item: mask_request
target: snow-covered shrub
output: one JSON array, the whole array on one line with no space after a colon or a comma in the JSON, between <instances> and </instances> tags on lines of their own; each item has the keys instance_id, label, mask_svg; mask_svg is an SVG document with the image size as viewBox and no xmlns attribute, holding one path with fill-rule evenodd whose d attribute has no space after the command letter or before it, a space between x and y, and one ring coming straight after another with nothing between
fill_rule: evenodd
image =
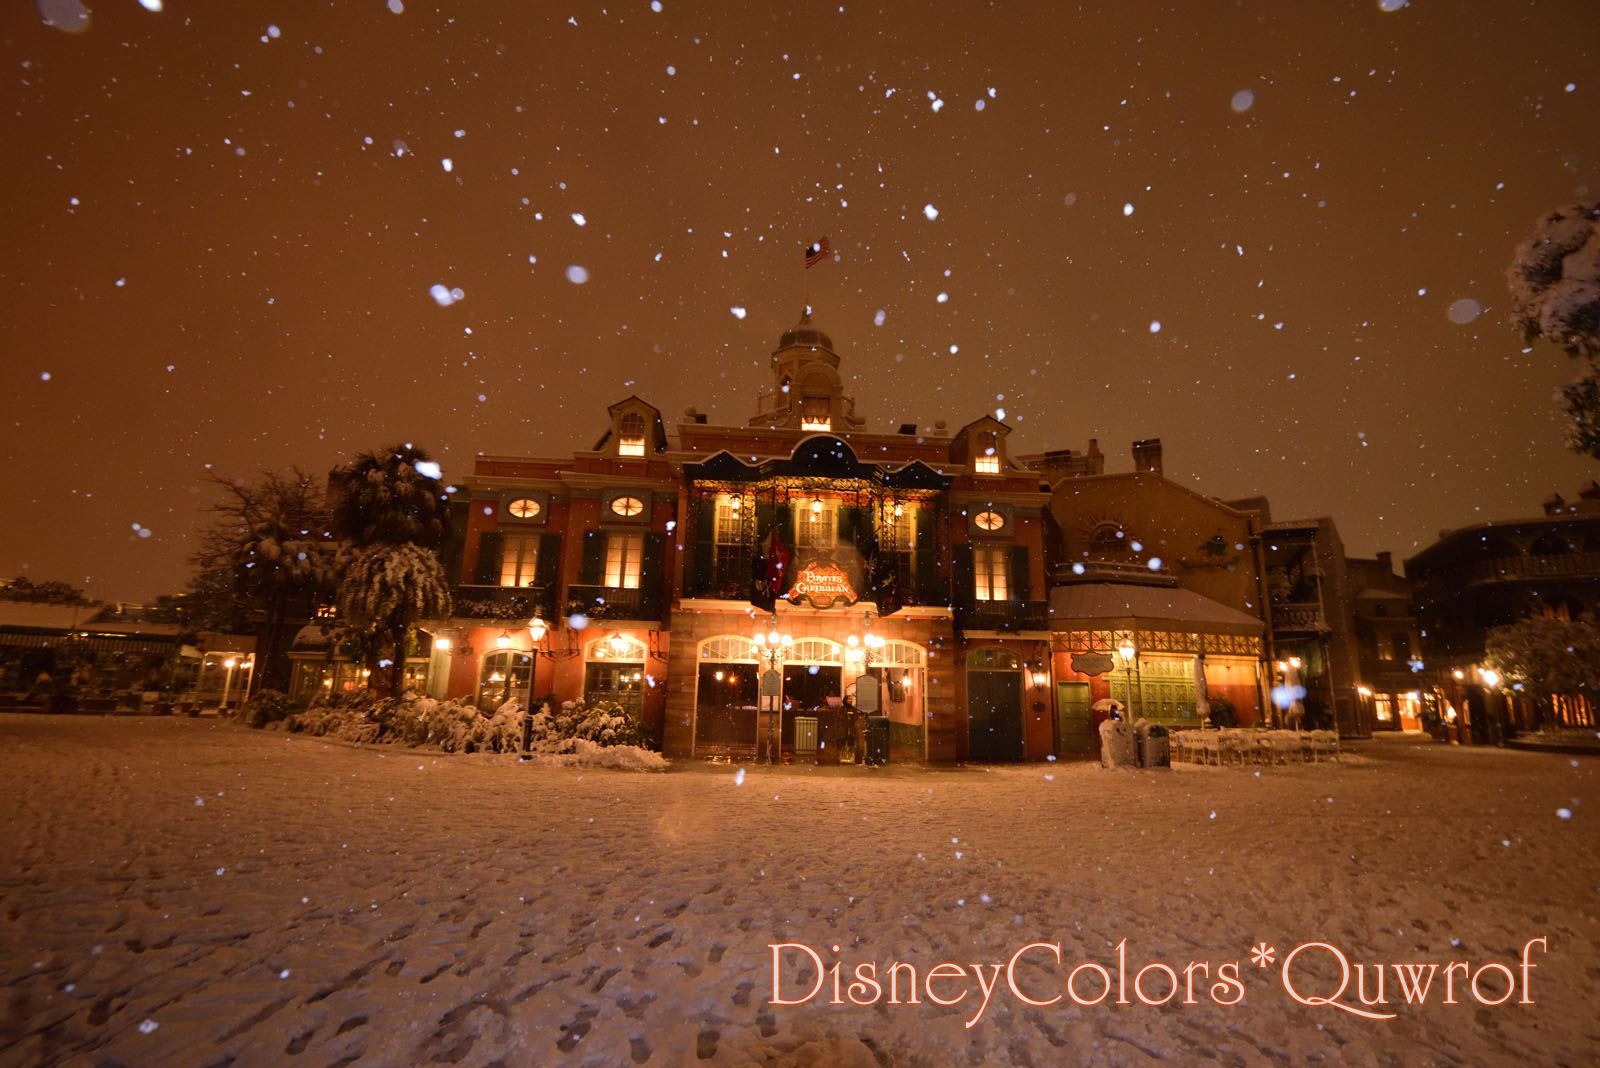
<instances>
[{"instance_id":1,"label":"snow-covered shrub","mask_svg":"<svg viewBox=\"0 0 1600 1068\"><path fill-rule=\"evenodd\" d=\"M241 709L241 719L250 727L259 729L285 718L289 713L289 698L283 693L273 689L263 689L253 696Z\"/></svg>"},{"instance_id":2,"label":"snow-covered shrub","mask_svg":"<svg viewBox=\"0 0 1600 1068\"><path fill-rule=\"evenodd\" d=\"M398 699L378 699L363 691L316 704L286 721L287 730L362 742L379 742L415 746L435 746L447 752L513 752L520 744L522 712L515 702L508 703L491 716L485 716L474 705L452 700L439 700L410 693Z\"/></svg>"},{"instance_id":3,"label":"snow-covered shrub","mask_svg":"<svg viewBox=\"0 0 1600 1068\"><path fill-rule=\"evenodd\" d=\"M589 705L578 701L563 701L557 709L547 702L532 718L531 743L534 751L544 753L571 753L577 751L576 743L581 741L602 747L625 746L639 746L642 740L639 722L625 708L614 702L598 700Z\"/></svg>"}]
</instances>

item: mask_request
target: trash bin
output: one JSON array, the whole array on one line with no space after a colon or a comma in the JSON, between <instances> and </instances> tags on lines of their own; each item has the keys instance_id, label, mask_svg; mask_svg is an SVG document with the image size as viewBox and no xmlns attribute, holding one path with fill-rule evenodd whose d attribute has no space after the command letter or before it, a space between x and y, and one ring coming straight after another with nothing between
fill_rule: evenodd
<instances>
[{"instance_id":1,"label":"trash bin","mask_svg":"<svg viewBox=\"0 0 1600 1068\"><path fill-rule=\"evenodd\" d=\"M873 765L886 765L889 760L889 718L885 716L868 716L866 739L866 763Z\"/></svg>"},{"instance_id":2,"label":"trash bin","mask_svg":"<svg viewBox=\"0 0 1600 1068\"><path fill-rule=\"evenodd\" d=\"M1141 735L1139 742L1140 765L1147 768L1171 767L1169 733L1166 727L1156 724L1148 727Z\"/></svg>"},{"instance_id":3,"label":"trash bin","mask_svg":"<svg viewBox=\"0 0 1600 1068\"><path fill-rule=\"evenodd\" d=\"M819 728L819 718L815 716L795 716L793 720L794 728L794 757L796 763L814 763L817 759Z\"/></svg>"}]
</instances>

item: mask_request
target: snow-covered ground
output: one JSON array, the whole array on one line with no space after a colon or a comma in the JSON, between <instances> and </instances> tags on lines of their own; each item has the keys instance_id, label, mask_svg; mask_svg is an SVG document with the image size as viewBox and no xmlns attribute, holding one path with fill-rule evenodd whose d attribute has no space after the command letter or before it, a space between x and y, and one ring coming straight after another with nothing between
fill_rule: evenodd
<instances>
[{"instance_id":1,"label":"snow-covered ground","mask_svg":"<svg viewBox=\"0 0 1600 1068\"><path fill-rule=\"evenodd\" d=\"M675 1064L893 1065L1591 1063L1600 1042L1600 859L1595 764L1589 758L1388 740L1364 744L1343 764L1250 769L1181 767L1168 773L1108 772L1087 765L960 769L809 769L681 765L664 775L526 765L511 759L355 747L203 720L0 716L0 967L5 987L0 1062L19 1065L580 1065ZM1341 1003L1390 1020L1295 1000L1282 984L1284 960L1316 941L1338 948L1353 972ZM843 967L837 1005L830 971L810 1002L774 1005L771 943L796 943ZM1386 1007L1358 1001L1355 965L1438 964L1426 1004L1405 1004L1396 968L1385 967ZM1291 984L1305 1002L1337 992L1335 951L1311 946L1293 956ZM1158 962L1194 985L1163 1005L1141 1004L1133 983L1140 969ZM803 951L789 950L782 997L796 1001L816 984ZM1122 940L1128 1004L1094 1000L1104 972L1116 984ZM1170 983L1157 967L1137 988L1161 1002ZM870 962L883 992L862 982L851 1005L849 980ZM1468 962L1450 977L1456 1004L1445 1004L1446 964ZM1250 955L1262 941L1275 950L1263 968ZM896 962L899 1001L889 1004L889 964ZM914 968L920 1003L904 1003Z\"/></svg>"}]
</instances>

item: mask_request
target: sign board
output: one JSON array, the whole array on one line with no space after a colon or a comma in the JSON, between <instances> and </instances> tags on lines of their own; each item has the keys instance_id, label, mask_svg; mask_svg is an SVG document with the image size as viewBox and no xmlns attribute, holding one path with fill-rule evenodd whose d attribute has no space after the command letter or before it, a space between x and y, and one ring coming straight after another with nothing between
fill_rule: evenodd
<instances>
[{"instance_id":1,"label":"sign board","mask_svg":"<svg viewBox=\"0 0 1600 1068\"><path fill-rule=\"evenodd\" d=\"M877 677L870 675L862 675L856 681L856 705L859 711L871 715L878 714L880 707L880 684Z\"/></svg>"},{"instance_id":2,"label":"sign board","mask_svg":"<svg viewBox=\"0 0 1600 1068\"><path fill-rule=\"evenodd\" d=\"M1074 671L1083 674L1094 676L1110 672L1114 669L1115 661L1111 654L1087 652L1074 654L1071 664Z\"/></svg>"},{"instance_id":3,"label":"sign board","mask_svg":"<svg viewBox=\"0 0 1600 1068\"><path fill-rule=\"evenodd\" d=\"M776 669L769 669L761 675L759 695L763 697L780 697L782 690L782 673Z\"/></svg>"},{"instance_id":4,"label":"sign board","mask_svg":"<svg viewBox=\"0 0 1600 1068\"><path fill-rule=\"evenodd\" d=\"M847 574L839 565L829 562L813 562L805 565L798 573L794 584L785 598L796 604L807 600L815 609L827 609L841 602L847 607L855 604L859 598L851 583Z\"/></svg>"}]
</instances>

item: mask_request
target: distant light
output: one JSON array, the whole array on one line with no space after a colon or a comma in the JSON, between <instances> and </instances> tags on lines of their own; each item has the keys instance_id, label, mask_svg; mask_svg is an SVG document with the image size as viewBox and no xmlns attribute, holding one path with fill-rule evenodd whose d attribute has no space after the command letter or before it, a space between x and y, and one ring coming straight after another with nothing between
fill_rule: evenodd
<instances>
[{"instance_id":1,"label":"distant light","mask_svg":"<svg viewBox=\"0 0 1600 1068\"><path fill-rule=\"evenodd\" d=\"M1249 110L1253 105L1255 98L1254 92L1249 89L1241 89L1232 96L1231 103L1232 110L1237 113L1243 113Z\"/></svg>"},{"instance_id":2,"label":"distant light","mask_svg":"<svg viewBox=\"0 0 1600 1068\"><path fill-rule=\"evenodd\" d=\"M565 276L569 282L580 285L586 283L589 279L589 273L584 267L574 264L567 267L565 271Z\"/></svg>"}]
</instances>

